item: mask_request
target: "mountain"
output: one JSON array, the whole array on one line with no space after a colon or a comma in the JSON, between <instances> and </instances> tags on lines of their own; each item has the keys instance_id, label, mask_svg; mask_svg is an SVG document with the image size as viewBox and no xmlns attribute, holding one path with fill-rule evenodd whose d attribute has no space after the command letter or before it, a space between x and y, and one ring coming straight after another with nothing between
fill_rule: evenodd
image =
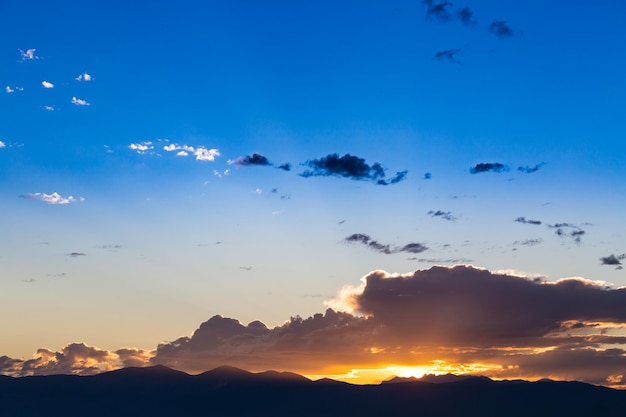
<instances>
[{"instance_id":1,"label":"mountain","mask_svg":"<svg viewBox=\"0 0 626 417\"><path fill-rule=\"evenodd\" d=\"M129 368L92 376L76 376L62 375L13 378L0 377L0 415L8 417L51 416L156 416L215 417L266 416L278 417L287 416L309 417L320 416L417 416L432 417L455 416L569 416L622 416L626 407L626 392L577 382L539 381L494 381L484 377L431 376L419 379L399 378L377 385L355 385L327 380L313 381L296 374L271 371L255 373L232 367L222 367L197 375L190 375L161 366L143 368Z\"/></svg>"}]
</instances>

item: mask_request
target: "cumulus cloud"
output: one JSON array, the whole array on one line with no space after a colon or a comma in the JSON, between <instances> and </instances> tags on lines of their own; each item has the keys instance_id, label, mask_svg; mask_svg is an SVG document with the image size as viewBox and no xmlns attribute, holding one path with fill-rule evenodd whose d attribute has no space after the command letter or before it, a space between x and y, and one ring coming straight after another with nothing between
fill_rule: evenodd
<instances>
[{"instance_id":1,"label":"cumulus cloud","mask_svg":"<svg viewBox=\"0 0 626 417\"><path fill-rule=\"evenodd\" d=\"M15 90L11 88L11 87L7 85L5 88L5 92L11 94L9 93L13 93Z\"/></svg>"},{"instance_id":2,"label":"cumulus cloud","mask_svg":"<svg viewBox=\"0 0 626 417\"><path fill-rule=\"evenodd\" d=\"M519 217L515 219L515 222L522 223L522 224L541 225L542 223L541 221L537 220L527 219L524 217Z\"/></svg>"},{"instance_id":3,"label":"cumulus cloud","mask_svg":"<svg viewBox=\"0 0 626 417\"><path fill-rule=\"evenodd\" d=\"M470 168L470 173L475 174L489 172L495 172L499 173L508 171L509 167L501 163L495 162L497 163L479 163L474 166Z\"/></svg>"},{"instance_id":4,"label":"cumulus cloud","mask_svg":"<svg viewBox=\"0 0 626 417\"><path fill-rule=\"evenodd\" d=\"M54 106L52 106L46 105L45 107L44 105L44 110L49 111L53 111L55 110Z\"/></svg>"},{"instance_id":5,"label":"cumulus cloud","mask_svg":"<svg viewBox=\"0 0 626 417\"><path fill-rule=\"evenodd\" d=\"M22 62L28 60L36 60L40 57L35 54L36 50L37 49L28 49L25 51L18 49L19 52L21 57L20 62Z\"/></svg>"},{"instance_id":6,"label":"cumulus cloud","mask_svg":"<svg viewBox=\"0 0 626 417\"><path fill-rule=\"evenodd\" d=\"M473 12L470 8L466 7L457 10L453 10L453 3L447 1L437 2L433 0L423 0L422 3L426 8L426 14L427 18L433 18L441 22L445 22L453 20L457 20L466 25L472 25L476 23L473 17Z\"/></svg>"},{"instance_id":7,"label":"cumulus cloud","mask_svg":"<svg viewBox=\"0 0 626 417\"><path fill-rule=\"evenodd\" d=\"M92 80L92 76L86 72L79 75L75 78L75 80L80 81L90 81Z\"/></svg>"},{"instance_id":8,"label":"cumulus cloud","mask_svg":"<svg viewBox=\"0 0 626 417\"><path fill-rule=\"evenodd\" d=\"M427 212L427 214L432 216L433 217L437 217L450 221L455 221L458 219L449 211L445 212L441 210L435 210L437 211L430 210L432 211Z\"/></svg>"},{"instance_id":9,"label":"cumulus cloud","mask_svg":"<svg viewBox=\"0 0 626 417\"><path fill-rule=\"evenodd\" d=\"M459 64L462 62L456 57L460 54L461 50L460 48L456 49L452 49L440 51L434 54L433 58L437 60L446 61L455 63Z\"/></svg>"},{"instance_id":10,"label":"cumulus cloud","mask_svg":"<svg viewBox=\"0 0 626 417\"><path fill-rule=\"evenodd\" d=\"M385 171L379 163L368 165L363 158L347 154L341 157L335 153L321 158L307 161L304 165L308 166L313 169L304 171L300 176L307 178L313 176L336 176L348 178L355 180L369 180L373 181L378 185L386 185L395 184L402 181L407 176L407 171L397 172L395 176L389 180L385 180Z\"/></svg>"},{"instance_id":11,"label":"cumulus cloud","mask_svg":"<svg viewBox=\"0 0 626 417\"><path fill-rule=\"evenodd\" d=\"M473 18L473 11L467 7L464 7L456 12L456 15L461 22L466 25L472 25L476 23L476 22Z\"/></svg>"},{"instance_id":12,"label":"cumulus cloud","mask_svg":"<svg viewBox=\"0 0 626 417\"><path fill-rule=\"evenodd\" d=\"M228 164L235 165L238 167L243 166L276 166L268 160L268 158L258 153L253 153L252 155L248 155L241 157L239 157L233 160L227 160ZM285 171L290 171L292 166L288 163L284 163L275 167Z\"/></svg>"},{"instance_id":13,"label":"cumulus cloud","mask_svg":"<svg viewBox=\"0 0 626 417\"><path fill-rule=\"evenodd\" d=\"M506 22L499 20L495 20L489 25L488 30L492 33L498 37L503 38L508 38L513 36L514 32Z\"/></svg>"},{"instance_id":14,"label":"cumulus cloud","mask_svg":"<svg viewBox=\"0 0 626 417\"><path fill-rule=\"evenodd\" d=\"M56 192L51 193L53 194L37 193L31 193L21 194L19 197L27 199L32 199L37 200L53 205L63 205L78 202L83 202L85 199L82 197L76 198L71 195L67 197L63 197Z\"/></svg>"},{"instance_id":15,"label":"cumulus cloud","mask_svg":"<svg viewBox=\"0 0 626 417\"><path fill-rule=\"evenodd\" d=\"M201 146L196 147L187 145L171 144L163 146L163 150L169 152L176 152L176 155L179 156L185 157L191 154L194 155L196 160L203 161L214 161L216 157L221 155L218 149L209 149L205 147Z\"/></svg>"},{"instance_id":16,"label":"cumulus cloud","mask_svg":"<svg viewBox=\"0 0 626 417\"><path fill-rule=\"evenodd\" d=\"M366 246L378 252L385 254L392 254L401 252L414 253L420 253L428 249L425 245L418 243L410 243L403 246L394 246L387 244L383 244L371 238L368 234L357 233L349 236L344 239L346 243L358 243Z\"/></svg>"},{"instance_id":17,"label":"cumulus cloud","mask_svg":"<svg viewBox=\"0 0 626 417\"><path fill-rule=\"evenodd\" d=\"M78 97L72 97L71 101L72 103L73 104L79 106L90 106L90 103L85 100L77 98Z\"/></svg>"},{"instance_id":18,"label":"cumulus cloud","mask_svg":"<svg viewBox=\"0 0 626 417\"><path fill-rule=\"evenodd\" d=\"M135 151L140 154L144 154L150 151L155 148L154 147L151 141L146 141L137 143L132 143L127 147L130 149Z\"/></svg>"},{"instance_id":19,"label":"cumulus cloud","mask_svg":"<svg viewBox=\"0 0 626 417\"><path fill-rule=\"evenodd\" d=\"M43 88L49 89L54 88L54 84L50 82L44 80L42 83Z\"/></svg>"},{"instance_id":20,"label":"cumulus cloud","mask_svg":"<svg viewBox=\"0 0 626 417\"><path fill-rule=\"evenodd\" d=\"M2 148L6 148L6 144L2 141L0 141L0 149Z\"/></svg>"},{"instance_id":21,"label":"cumulus cloud","mask_svg":"<svg viewBox=\"0 0 626 417\"><path fill-rule=\"evenodd\" d=\"M388 363L420 365L442 372L477 373L500 378L535 378L574 379L606 385L620 383L618 376L626 374L626 353L621 346L626 343L624 328L626 321L626 288L613 289L604 283L577 278L569 278L553 281L495 272L466 265L451 267L438 266L405 274L392 274L378 270L365 275L358 286L345 286L327 305L332 308L306 318L296 316L271 329L258 320L243 324L235 319L216 315L203 323L192 334L159 345L152 351L127 348L107 352L81 343L70 344L58 352L40 348L29 361L0 356L0 373L12 375L41 375L55 373L89 374L122 366L142 366L148 364L161 364L192 373L200 372L227 364L257 371L270 369L287 370L308 374L349 373L352 369L375 368ZM355 241L370 243L371 239L356 236Z\"/></svg>"},{"instance_id":22,"label":"cumulus cloud","mask_svg":"<svg viewBox=\"0 0 626 417\"><path fill-rule=\"evenodd\" d=\"M548 225L549 228L555 229L555 234L560 237L566 237L571 238L573 242L580 245L582 242L581 237L587 233L579 226L569 223L562 222L564 223L559 223Z\"/></svg>"}]
</instances>

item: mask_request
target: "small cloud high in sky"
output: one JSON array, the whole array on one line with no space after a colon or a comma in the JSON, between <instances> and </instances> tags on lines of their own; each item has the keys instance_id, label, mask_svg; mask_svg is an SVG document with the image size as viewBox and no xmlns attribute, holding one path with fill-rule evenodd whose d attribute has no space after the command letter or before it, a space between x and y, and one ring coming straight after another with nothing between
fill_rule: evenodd
<instances>
[{"instance_id":1,"label":"small cloud high in sky","mask_svg":"<svg viewBox=\"0 0 626 417\"><path fill-rule=\"evenodd\" d=\"M593 8L588 2L499 2L440 0L381 2L245 2L151 2L148 8L82 3L32 1L2 2L0 98L0 374L94 373L126 366L161 364L196 373L224 363L256 370L276 369L362 382L384 379L390 363L414 372L485 374L497 378L578 379L603 385L626 386L624 316L626 201L626 127L623 112L626 95L626 31L621 29L626 8L620 1Z\"/></svg>"}]
</instances>

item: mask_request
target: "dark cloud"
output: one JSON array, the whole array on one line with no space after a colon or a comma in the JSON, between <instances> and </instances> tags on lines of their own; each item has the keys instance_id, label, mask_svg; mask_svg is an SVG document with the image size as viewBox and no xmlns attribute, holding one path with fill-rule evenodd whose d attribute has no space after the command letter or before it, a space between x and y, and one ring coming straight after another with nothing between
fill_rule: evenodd
<instances>
[{"instance_id":1,"label":"dark cloud","mask_svg":"<svg viewBox=\"0 0 626 417\"><path fill-rule=\"evenodd\" d=\"M384 180L385 174L384 169L379 163L375 163L370 166L361 158L347 154L341 157L335 153L319 159L309 160L304 164L313 169L304 172L300 175L306 178L313 176L336 176L348 178L355 180L370 180L374 181L379 185L386 185L395 184L401 181L406 177L407 171L398 172L395 177L389 180Z\"/></svg>"},{"instance_id":2,"label":"dark cloud","mask_svg":"<svg viewBox=\"0 0 626 417\"><path fill-rule=\"evenodd\" d=\"M349 243L359 243L365 245L378 252L385 254L392 254L401 252L416 253L420 253L429 249L425 245L418 243L410 243L400 247L383 244L373 239L367 234L356 233L345 238L345 241Z\"/></svg>"},{"instance_id":3,"label":"dark cloud","mask_svg":"<svg viewBox=\"0 0 626 417\"><path fill-rule=\"evenodd\" d=\"M466 25L472 25L476 23L476 22L473 18L473 11L467 7L464 7L456 12L455 14L462 23Z\"/></svg>"},{"instance_id":4,"label":"dark cloud","mask_svg":"<svg viewBox=\"0 0 626 417\"><path fill-rule=\"evenodd\" d=\"M72 257L77 257L86 256L86 253L77 252L73 252L68 254L65 256Z\"/></svg>"},{"instance_id":5,"label":"dark cloud","mask_svg":"<svg viewBox=\"0 0 626 417\"><path fill-rule=\"evenodd\" d=\"M241 157L239 157L234 160L229 160L228 163L233 164L237 166L274 166L274 164L268 160L268 158L258 153L253 153L252 155L248 155ZM276 168L286 171L291 171L291 166L288 162L280 165L276 166Z\"/></svg>"},{"instance_id":6,"label":"dark cloud","mask_svg":"<svg viewBox=\"0 0 626 417\"><path fill-rule=\"evenodd\" d=\"M548 227L555 229L555 234L560 237L567 237L571 238L573 242L579 245L582 243L581 237L587 233L578 226L570 223L555 223L557 224L548 225Z\"/></svg>"},{"instance_id":7,"label":"dark cloud","mask_svg":"<svg viewBox=\"0 0 626 417\"><path fill-rule=\"evenodd\" d=\"M527 219L524 217L519 217L515 219L515 222L518 222L523 224L540 225L542 224L542 222L537 220Z\"/></svg>"},{"instance_id":8,"label":"dark cloud","mask_svg":"<svg viewBox=\"0 0 626 417\"><path fill-rule=\"evenodd\" d=\"M492 33L501 38L505 38L512 37L514 33L512 29L508 26L506 22L499 20L495 20L489 25L488 30Z\"/></svg>"},{"instance_id":9,"label":"dark cloud","mask_svg":"<svg viewBox=\"0 0 626 417\"><path fill-rule=\"evenodd\" d=\"M457 219L458 218L454 217L450 211L445 212L441 210L434 211L432 210L427 212L427 214L432 216L433 217L437 217L450 221L456 221Z\"/></svg>"},{"instance_id":10,"label":"dark cloud","mask_svg":"<svg viewBox=\"0 0 626 417\"><path fill-rule=\"evenodd\" d=\"M625 259L626 259L626 254L616 255L612 254L610 255L605 257L601 257L600 260L601 265L611 265L615 266L622 265L621 261Z\"/></svg>"},{"instance_id":11,"label":"dark cloud","mask_svg":"<svg viewBox=\"0 0 626 417\"><path fill-rule=\"evenodd\" d=\"M438 60L451 62L455 63L460 64L461 62L457 57L461 51L460 47L459 49L452 49L440 51L436 53L433 57L434 59Z\"/></svg>"},{"instance_id":12,"label":"dark cloud","mask_svg":"<svg viewBox=\"0 0 626 417\"><path fill-rule=\"evenodd\" d=\"M529 174L538 171L545 163L542 162L542 163L536 165L532 167L528 166L521 166L517 168L519 170L518 171Z\"/></svg>"},{"instance_id":13,"label":"dark cloud","mask_svg":"<svg viewBox=\"0 0 626 417\"><path fill-rule=\"evenodd\" d=\"M470 173L475 174L489 172L496 172L498 173L508 171L509 169L505 164L495 162L497 163L479 163L474 166L470 168Z\"/></svg>"},{"instance_id":14,"label":"dark cloud","mask_svg":"<svg viewBox=\"0 0 626 417\"><path fill-rule=\"evenodd\" d=\"M432 174L430 172L426 172L423 177L424 180L428 180L432 179Z\"/></svg>"},{"instance_id":15,"label":"dark cloud","mask_svg":"<svg viewBox=\"0 0 626 417\"><path fill-rule=\"evenodd\" d=\"M433 0L423 0L423 4L427 7L427 17L431 17L436 19L440 21L449 21L452 17L452 13L451 9L453 5L451 2L444 1L438 3Z\"/></svg>"}]
</instances>

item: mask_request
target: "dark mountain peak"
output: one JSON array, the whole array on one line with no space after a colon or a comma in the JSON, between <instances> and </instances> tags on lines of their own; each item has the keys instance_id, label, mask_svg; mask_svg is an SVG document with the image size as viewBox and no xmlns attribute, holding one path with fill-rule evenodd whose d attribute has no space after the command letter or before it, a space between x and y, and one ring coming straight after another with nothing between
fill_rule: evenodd
<instances>
[{"instance_id":1,"label":"dark mountain peak","mask_svg":"<svg viewBox=\"0 0 626 417\"><path fill-rule=\"evenodd\" d=\"M163 365L159 365L144 367L131 367L123 368L95 375L95 377L106 378L121 378L125 379L146 378L165 378L186 377L190 376L184 372L172 369Z\"/></svg>"},{"instance_id":2,"label":"dark mountain peak","mask_svg":"<svg viewBox=\"0 0 626 417\"><path fill-rule=\"evenodd\" d=\"M459 382L464 381L474 381L493 382L490 378L484 376L462 375L457 375L449 373L444 375L426 374L419 378L415 377L394 377L389 380L381 382L384 384L389 384L411 382L419 382L435 384L442 384Z\"/></svg>"},{"instance_id":3,"label":"dark mountain peak","mask_svg":"<svg viewBox=\"0 0 626 417\"><path fill-rule=\"evenodd\" d=\"M310 382L310 379L298 374L290 372L280 372L272 370L261 372L255 374L257 378L261 379L277 381L294 382Z\"/></svg>"},{"instance_id":4,"label":"dark mountain peak","mask_svg":"<svg viewBox=\"0 0 626 417\"><path fill-rule=\"evenodd\" d=\"M243 369L226 365L224 365L202 373L197 375L198 378L206 379L227 380L249 380L254 378L254 374L250 372Z\"/></svg>"}]
</instances>

